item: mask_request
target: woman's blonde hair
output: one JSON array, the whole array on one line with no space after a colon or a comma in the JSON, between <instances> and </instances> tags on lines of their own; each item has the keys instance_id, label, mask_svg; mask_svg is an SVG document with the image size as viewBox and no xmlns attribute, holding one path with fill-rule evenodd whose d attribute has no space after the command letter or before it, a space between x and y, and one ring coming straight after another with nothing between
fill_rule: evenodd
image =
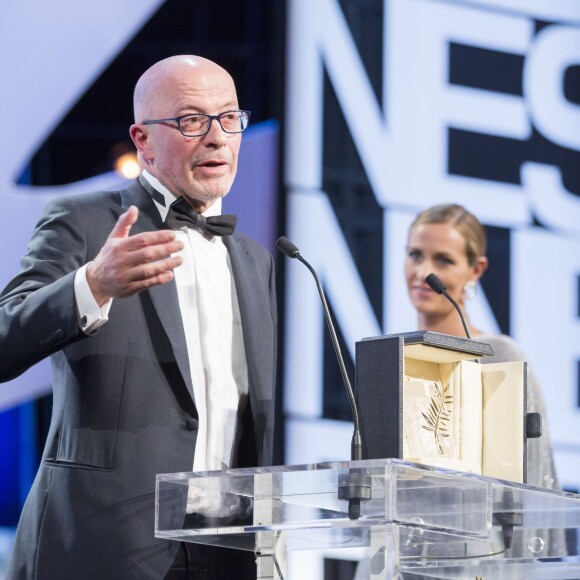
<instances>
[{"instance_id":1,"label":"woman's blonde hair","mask_svg":"<svg viewBox=\"0 0 580 580\"><path fill-rule=\"evenodd\" d=\"M409 231L410 232L415 228L421 225L428 224L450 224L458 230L463 236L466 242L466 253L469 265L473 266L478 258L485 255L487 244L487 238L485 230L480 221L470 212L460 205L456 204L441 204L429 208L419 213L411 225Z\"/></svg>"}]
</instances>

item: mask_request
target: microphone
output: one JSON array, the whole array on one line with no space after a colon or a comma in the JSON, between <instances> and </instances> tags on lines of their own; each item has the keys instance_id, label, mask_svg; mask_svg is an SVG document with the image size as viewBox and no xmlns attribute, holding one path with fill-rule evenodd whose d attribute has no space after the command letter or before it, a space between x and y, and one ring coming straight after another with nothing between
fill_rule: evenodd
<instances>
[{"instance_id":1,"label":"microphone","mask_svg":"<svg viewBox=\"0 0 580 580\"><path fill-rule=\"evenodd\" d=\"M351 460L363 460L362 445L362 439L360 429L359 415L352 387L348 376L338 340L324 292L318 276L315 270L301 255L297 246L283 235L276 241L276 247L286 256L293 259L297 259L308 268L315 280L321 300L326 321L351 408L352 412L354 427L351 445ZM341 497L341 488L339 488L339 499L349 499L349 519L356 519L360 518L360 499L370 499L370 477L360 473L351 473L350 478L346 483L345 497Z\"/></svg>"},{"instance_id":2,"label":"microphone","mask_svg":"<svg viewBox=\"0 0 580 580\"><path fill-rule=\"evenodd\" d=\"M446 287L440 279L433 273L430 273L425 279L425 281L434 292L444 295L451 303L457 311L461 319L467 338L471 339L471 337L465 320L462 312L459 306L453 298L449 294Z\"/></svg>"},{"instance_id":3,"label":"microphone","mask_svg":"<svg viewBox=\"0 0 580 580\"><path fill-rule=\"evenodd\" d=\"M318 276L314 268L301 256L298 247L283 235L277 240L276 245L278 249L285 255L290 258L299 260L309 269L315 280L321 300L325 317L338 362L351 407L353 416L354 430L351 448L351 460L362 460L362 441L360 432L359 415L352 387L348 376L343 358L324 292Z\"/></svg>"}]
</instances>

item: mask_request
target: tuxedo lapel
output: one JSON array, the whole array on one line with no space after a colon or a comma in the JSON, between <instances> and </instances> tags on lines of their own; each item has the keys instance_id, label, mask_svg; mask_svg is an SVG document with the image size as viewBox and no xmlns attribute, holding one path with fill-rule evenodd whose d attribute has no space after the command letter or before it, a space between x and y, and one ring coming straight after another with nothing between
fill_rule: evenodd
<instances>
[{"instance_id":1,"label":"tuxedo lapel","mask_svg":"<svg viewBox=\"0 0 580 580\"><path fill-rule=\"evenodd\" d=\"M179 306L176 286L174 280L166 284L154 286L148 290L160 321L171 343L176 361L180 370L190 395L193 400L193 387L189 362L189 358L184 330Z\"/></svg>"},{"instance_id":2,"label":"tuxedo lapel","mask_svg":"<svg viewBox=\"0 0 580 580\"><path fill-rule=\"evenodd\" d=\"M162 326L169 339L177 363L190 395L193 400L193 387L186 341L180 310L176 285L174 278L170 283L153 286L147 290ZM134 186L127 191L127 197L122 201L125 209L133 204L139 208L139 216L137 221L130 230L132 234L142 232L160 230L163 226L160 215L151 197L137 181Z\"/></svg>"},{"instance_id":3,"label":"tuxedo lapel","mask_svg":"<svg viewBox=\"0 0 580 580\"><path fill-rule=\"evenodd\" d=\"M230 257L242 322L243 334L250 380L251 395L259 400L268 399L271 386L262 369L268 368L260 363L265 352L269 352L268 345L272 344L272 333L271 326L264 318L264 304L269 303L269 297L262 292L262 285L256 283L260 276L256 262L243 237L235 232L232 236L224 236L224 241Z\"/></svg>"},{"instance_id":4,"label":"tuxedo lapel","mask_svg":"<svg viewBox=\"0 0 580 580\"><path fill-rule=\"evenodd\" d=\"M274 413L272 403L274 397L276 325L270 310L266 305L272 306L269 281L272 271L263 262L260 264L246 237L235 231L231 236L225 236L224 241L230 257L240 311L248 369L250 404L253 421L253 435L258 455L257 459L237 457L242 465L267 465L271 463L272 457L273 426Z\"/></svg>"}]
</instances>

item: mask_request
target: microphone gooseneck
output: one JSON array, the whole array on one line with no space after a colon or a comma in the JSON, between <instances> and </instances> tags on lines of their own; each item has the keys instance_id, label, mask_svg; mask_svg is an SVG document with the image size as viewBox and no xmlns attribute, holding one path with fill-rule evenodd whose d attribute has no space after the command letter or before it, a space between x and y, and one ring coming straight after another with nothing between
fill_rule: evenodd
<instances>
[{"instance_id":1,"label":"microphone gooseneck","mask_svg":"<svg viewBox=\"0 0 580 580\"><path fill-rule=\"evenodd\" d=\"M336 333L330 314L324 291L319 278L315 270L301 255L297 246L284 236L281 236L276 243L277 248L286 256L292 258L296 258L308 268L315 280L321 300L325 317L344 383L352 410L354 429L351 451L351 459L356 460L362 459L362 442L360 432L359 417L353 390L347 373L343 357L341 352Z\"/></svg>"},{"instance_id":2,"label":"microphone gooseneck","mask_svg":"<svg viewBox=\"0 0 580 580\"><path fill-rule=\"evenodd\" d=\"M457 311L459 315L465 331L467 338L471 338L467 325L462 312L458 304L449 294L446 287L440 279L433 273L430 273L425 279L425 281L434 292L444 295L451 303Z\"/></svg>"},{"instance_id":3,"label":"microphone gooseneck","mask_svg":"<svg viewBox=\"0 0 580 580\"><path fill-rule=\"evenodd\" d=\"M340 369L352 412L354 428L351 444L351 460L363 460L363 447L359 419L359 415L353 390L347 372L330 312L320 280L314 268L301 256L298 248L286 236L281 236L276 243L277 248L285 255L290 258L297 259L305 265L311 273L315 280L322 304L327 325ZM339 483L339 499L349 500L349 518L353 520L360 518L360 500L369 500L371 495L371 481L369 476L356 470L350 470L348 477Z\"/></svg>"}]
</instances>

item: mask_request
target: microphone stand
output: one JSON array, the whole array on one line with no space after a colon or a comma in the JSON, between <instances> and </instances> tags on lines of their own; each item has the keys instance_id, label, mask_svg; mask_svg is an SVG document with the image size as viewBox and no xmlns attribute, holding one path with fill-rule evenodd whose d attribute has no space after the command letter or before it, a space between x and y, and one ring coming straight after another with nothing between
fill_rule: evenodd
<instances>
[{"instance_id":1,"label":"microphone stand","mask_svg":"<svg viewBox=\"0 0 580 580\"><path fill-rule=\"evenodd\" d=\"M363 460L363 447L358 410L353 390L348 376L338 340L324 292L319 278L314 268L301 256L297 247L288 238L281 236L276 243L277 248L288 257L299 260L307 267L315 280L322 304L327 325L340 369L352 412L354 427L351 443L351 461ZM339 479L338 497L342 500L348 500L349 504L348 511L350 519L354 520L360 518L360 501L371 499L372 489L372 481L370 476L356 469L350 469L348 475Z\"/></svg>"},{"instance_id":2,"label":"microphone stand","mask_svg":"<svg viewBox=\"0 0 580 580\"><path fill-rule=\"evenodd\" d=\"M466 322L460 307L457 303L449 294L446 287L440 279L433 273L430 273L425 279L425 281L434 292L444 295L447 300L452 304L459 315L464 328L465 333L468 339L471 339L470 333L467 326Z\"/></svg>"},{"instance_id":3,"label":"microphone stand","mask_svg":"<svg viewBox=\"0 0 580 580\"><path fill-rule=\"evenodd\" d=\"M494 505L494 509L492 523L501 527L504 551L507 551L511 546L514 526L521 526L523 522L522 502L515 502L513 498L513 492L508 488L503 490L501 501ZM471 338L464 316L457 302L451 297L442 281L432 272L425 278L425 282L436 292L445 296L459 313L467 338ZM536 438L541 432L541 416L537 413L528 413L526 417L526 427Z\"/></svg>"},{"instance_id":4,"label":"microphone stand","mask_svg":"<svg viewBox=\"0 0 580 580\"><path fill-rule=\"evenodd\" d=\"M459 315L467 338L472 339L462 311L458 304L449 294L446 287L436 274L432 273L425 278L425 281L433 291L444 296L452 304ZM474 361L480 363L479 358Z\"/></svg>"}]
</instances>

